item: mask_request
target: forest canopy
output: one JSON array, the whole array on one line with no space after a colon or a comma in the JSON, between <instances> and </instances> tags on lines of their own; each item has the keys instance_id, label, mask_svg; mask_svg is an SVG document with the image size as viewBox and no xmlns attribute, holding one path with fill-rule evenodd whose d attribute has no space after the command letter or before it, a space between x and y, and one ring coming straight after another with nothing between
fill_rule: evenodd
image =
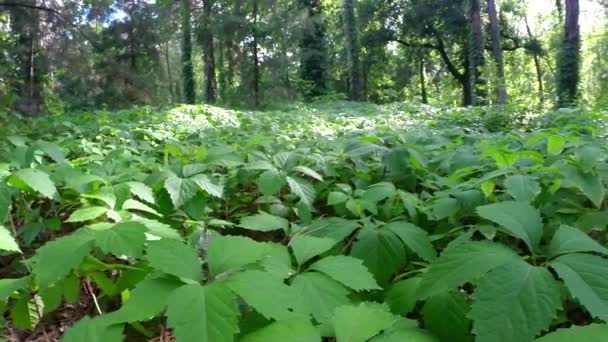
<instances>
[{"instance_id":1,"label":"forest canopy","mask_svg":"<svg viewBox=\"0 0 608 342\"><path fill-rule=\"evenodd\" d=\"M608 1L597 0L0 0L0 342L535 342L608 342Z\"/></svg>"},{"instance_id":2,"label":"forest canopy","mask_svg":"<svg viewBox=\"0 0 608 342\"><path fill-rule=\"evenodd\" d=\"M2 0L0 6L0 105L27 114L89 108L124 108L134 105L166 105L178 103L213 103L251 108L322 96L384 103L416 99L424 103L461 105L484 104L508 104L523 108L543 108L571 106L578 102L593 106L606 101L607 58L606 3L598 0L575 1L547 0L468 1L438 0L343 1L333 0L230 0L158 0L76 1Z\"/></svg>"}]
</instances>

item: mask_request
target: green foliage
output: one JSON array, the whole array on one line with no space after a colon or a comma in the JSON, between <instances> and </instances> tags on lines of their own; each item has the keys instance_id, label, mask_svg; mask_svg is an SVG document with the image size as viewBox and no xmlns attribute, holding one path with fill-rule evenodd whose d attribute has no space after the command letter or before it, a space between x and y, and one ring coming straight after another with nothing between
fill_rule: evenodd
<instances>
[{"instance_id":1,"label":"green foliage","mask_svg":"<svg viewBox=\"0 0 608 342\"><path fill-rule=\"evenodd\" d=\"M333 339L340 341L526 341L569 333L556 329L579 324L581 314L599 323L608 320L606 221L605 198L608 153L604 140L606 129L595 114L565 117L556 114L531 120L523 130L488 133L474 111L456 113L401 104L368 107L337 102L283 112L237 112L202 106L181 107L165 112L146 109L42 118L14 124L21 137L0 138L0 250L7 262L5 279L0 280L0 307L9 327L34 330L62 309L90 295L89 282L103 314L80 320L65 332L65 341L149 338L160 335L159 325L171 330L177 341L268 341ZM466 133L459 126L466 115L472 128ZM48 141L54 147L42 148L40 141Z\"/></svg>"}]
</instances>

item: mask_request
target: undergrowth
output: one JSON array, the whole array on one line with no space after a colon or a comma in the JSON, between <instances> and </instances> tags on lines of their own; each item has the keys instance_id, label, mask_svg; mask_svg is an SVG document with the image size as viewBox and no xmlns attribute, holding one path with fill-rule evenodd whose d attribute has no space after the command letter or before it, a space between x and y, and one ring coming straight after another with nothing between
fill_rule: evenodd
<instances>
[{"instance_id":1,"label":"undergrowth","mask_svg":"<svg viewBox=\"0 0 608 342\"><path fill-rule=\"evenodd\" d=\"M63 336L63 341L138 341L169 333L179 342L200 341L450 341L543 341L598 340L608 335L608 271L606 182L608 177L605 112L568 111L541 114L492 109L448 109L401 103L379 106L333 101L260 112L240 112L205 106L182 106L167 110L142 107L118 112L83 112L26 120L0 113L0 245L1 253L0 308L6 330L23 335L49 325L64 306L91 295L93 302Z\"/></svg>"}]
</instances>

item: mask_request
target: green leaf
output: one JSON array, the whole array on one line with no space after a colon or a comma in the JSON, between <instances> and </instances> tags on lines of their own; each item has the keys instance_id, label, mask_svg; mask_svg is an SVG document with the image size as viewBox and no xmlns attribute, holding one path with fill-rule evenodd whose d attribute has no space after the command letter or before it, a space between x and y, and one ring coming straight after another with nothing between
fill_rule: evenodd
<instances>
[{"instance_id":1,"label":"green leaf","mask_svg":"<svg viewBox=\"0 0 608 342\"><path fill-rule=\"evenodd\" d=\"M392 222L384 226L385 229L388 229L397 235L403 242L406 246L423 259L430 262L436 258L436 253L426 231L410 223L403 221L399 221L397 222Z\"/></svg>"},{"instance_id":2,"label":"green leaf","mask_svg":"<svg viewBox=\"0 0 608 342\"><path fill-rule=\"evenodd\" d=\"M608 260L598 256L583 254L568 254L559 257L551 263L552 268L556 271L559 277L563 280L571 295L576 299L590 312L592 316L600 319L606 321L608 320L608 279L605 274L608 274Z\"/></svg>"},{"instance_id":3,"label":"green leaf","mask_svg":"<svg viewBox=\"0 0 608 342\"><path fill-rule=\"evenodd\" d=\"M372 275L363 264L362 260L347 256L340 255L336 256L328 256L312 264L310 268L323 273L346 286L356 291L381 289Z\"/></svg>"},{"instance_id":4,"label":"green leaf","mask_svg":"<svg viewBox=\"0 0 608 342\"><path fill-rule=\"evenodd\" d=\"M148 320L160 314L166 307L171 294L178 288L184 284L173 279L161 278L150 278L142 281L129 293L128 299L119 310L100 317L108 324L113 324Z\"/></svg>"},{"instance_id":5,"label":"green leaf","mask_svg":"<svg viewBox=\"0 0 608 342\"><path fill-rule=\"evenodd\" d=\"M44 305L40 296L36 295L32 297L22 295L15 303L11 311L11 319L14 326L19 329L24 329L31 330L37 326L43 315Z\"/></svg>"},{"instance_id":6,"label":"green leaf","mask_svg":"<svg viewBox=\"0 0 608 342\"><path fill-rule=\"evenodd\" d=\"M61 163L66 160L65 159L65 155L64 153L59 146L53 143L45 141L40 140L36 142L35 146L46 154L57 163Z\"/></svg>"},{"instance_id":7,"label":"green leaf","mask_svg":"<svg viewBox=\"0 0 608 342\"><path fill-rule=\"evenodd\" d=\"M93 246L93 235L80 231L49 242L37 249L36 253L33 258L32 272L38 280L42 289L65 277L80 265L85 257L88 256Z\"/></svg>"},{"instance_id":8,"label":"green leaf","mask_svg":"<svg viewBox=\"0 0 608 342\"><path fill-rule=\"evenodd\" d=\"M12 201L11 195L8 187L2 182L0 182L0 225L4 223L6 220L10 211L10 209Z\"/></svg>"},{"instance_id":9,"label":"green leaf","mask_svg":"<svg viewBox=\"0 0 608 342\"><path fill-rule=\"evenodd\" d=\"M321 342L321 337L318 331L309 320L300 318L287 320L273 323L263 328L248 334L238 341L243 342L283 342L287 341L292 342Z\"/></svg>"},{"instance_id":10,"label":"green leaf","mask_svg":"<svg viewBox=\"0 0 608 342\"><path fill-rule=\"evenodd\" d=\"M505 183L506 190L516 201L525 202L531 202L541 193L541 188L539 184L534 177L526 175L513 175L515 176L510 176L505 179Z\"/></svg>"},{"instance_id":11,"label":"green leaf","mask_svg":"<svg viewBox=\"0 0 608 342\"><path fill-rule=\"evenodd\" d=\"M306 235L299 235L292 239L289 245L292 249L297 262L300 266L312 258L325 252L329 250L337 243L335 240L328 238L323 238Z\"/></svg>"},{"instance_id":12,"label":"green leaf","mask_svg":"<svg viewBox=\"0 0 608 342\"><path fill-rule=\"evenodd\" d=\"M573 327L559 329L534 341L536 342L570 342L574 341L595 342L605 342L608 335L608 324L592 324L585 326L571 326Z\"/></svg>"},{"instance_id":13,"label":"green leaf","mask_svg":"<svg viewBox=\"0 0 608 342\"><path fill-rule=\"evenodd\" d=\"M286 231L290 223L285 219L281 217L272 215L262 212L252 216L248 216L241 218L239 226L246 229L258 231L270 231L277 230L281 229Z\"/></svg>"},{"instance_id":14,"label":"green leaf","mask_svg":"<svg viewBox=\"0 0 608 342\"><path fill-rule=\"evenodd\" d=\"M323 177L318 173L310 168L305 166L297 166L293 168L293 172L294 170L319 181L323 181Z\"/></svg>"},{"instance_id":15,"label":"green leaf","mask_svg":"<svg viewBox=\"0 0 608 342\"><path fill-rule=\"evenodd\" d=\"M561 154L566 143L565 138L564 140L561 136L553 135L547 139L547 153L552 156L556 156L560 154Z\"/></svg>"},{"instance_id":16,"label":"green leaf","mask_svg":"<svg viewBox=\"0 0 608 342\"><path fill-rule=\"evenodd\" d=\"M217 284L206 286L193 284L180 287L169 297L166 315L168 326L172 328L177 341L186 342L200 342L233 341L234 335L238 330L238 309L235 296L224 286Z\"/></svg>"},{"instance_id":17,"label":"green leaf","mask_svg":"<svg viewBox=\"0 0 608 342\"><path fill-rule=\"evenodd\" d=\"M106 213L108 209L104 207L96 206L91 206L89 207L80 208L72 213L66 222L83 222L93 220L100 217Z\"/></svg>"},{"instance_id":18,"label":"green leaf","mask_svg":"<svg viewBox=\"0 0 608 342\"><path fill-rule=\"evenodd\" d=\"M122 208L124 210L134 210L144 212L161 217L162 215L156 211L156 210L145 204L141 202L134 199L128 199L123 203Z\"/></svg>"},{"instance_id":19,"label":"green leaf","mask_svg":"<svg viewBox=\"0 0 608 342\"><path fill-rule=\"evenodd\" d=\"M384 300L390 307L393 313L404 316L410 313L414 308L417 301L417 297L416 295L421 279L420 277L415 277L395 282L386 293Z\"/></svg>"},{"instance_id":20,"label":"green leaf","mask_svg":"<svg viewBox=\"0 0 608 342\"><path fill-rule=\"evenodd\" d=\"M123 333L124 325L108 325L101 319L92 319L87 316L74 324L74 325L67 329L62 339L62 342L81 342L85 341L90 342L122 342L124 338Z\"/></svg>"},{"instance_id":21,"label":"green leaf","mask_svg":"<svg viewBox=\"0 0 608 342\"><path fill-rule=\"evenodd\" d=\"M471 316L474 322L473 327L473 333L477 336L476 341L491 342L531 341L543 331L547 331L561 306L560 287L547 268L532 266L522 261L503 265L491 271L481 279L474 292Z\"/></svg>"},{"instance_id":22,"label":"green leaf","mask_svg":"<svg viewBox=\"0 0 608 342\"><path fill-rule=\"evenodd\" d=\"M307 181L303 179L296 177L289 177L289 175L286 179L289 186L292 192L298 196L302 202L311 207L314 201L316 196L316 192L313 186Z\"/></svg>"},{"instance_id":23,"label":"green leaf","mask_svg":"<svg viewBox=\"0 0 608 342\"><path fill-rule=\"evenodd\" d=\"M460 204L458 200L454 198L439 198L433 202L432 207L432 211L435 219L440 220L446 218L455 214L460 210Z\"/></svg>"},{"instance_id":24,"label":"green leaf","mask_svg":"<svg viewBox=\"0 0 608 342\"><path fill-rule=\"evenodd\" d=\"M471 322L467 315L469 314L470 308L465 298L461 293L451 292L444 292L428 299L425 303L422 309L422 317L424 322L425 328L438 337L440 341L463 342L468 342L473 341L473 337L470 333Z\"/></svg>"},{"instance_id":25,"label":"green leaf","mask_svg":"<svg viewBox=\"0 0 608 342\"><path fill-rule=\"evenodd\" d=\"M342 285L323 274L315 272L307 272L298 275L294 278L291 284L295 296L300 301L299 306L305 311L313 316L318 322L323 323L329 322L333 315L335 308L351 303L348 297L349 291Z\"/></svg>"},{"instance_id":26,"label":"green leaf","mask_svg":"<svg viewBox=\"0 0 608 342\"><path fill-rule=\"evenodd\" d=\"M16 240L15 239L11 234L8 229L7 229L1 225L0 226L0 250L2 250L10 252L21 252L21 251Z\"/></svg>"},{"instance_id":27,"label":"green leaf","mask_svg":"<svg viewBox=\"0 0 608 342\"><path fill-rule=\"evenodd\" d=\"M330 192L328 195L327 204L332 206L346 202L350 197L347 195L341 192Z\"/></svg>"},{"instance_id":28,"label":"green leaf","mask_svg":"<svg viewBox=\"0 0 608 342\"><path fill-rule=\"evenodd\" d=\"M566 180L581 190L586 197L598 208L600 208L605 196L605 192L601 177L596 172L584 172L572 166L566 165L561 168L561 171Z\"/></svg>"},{"instance_id":29,"label":"green leaf","mask_svg":"<svg viewBox=\"0 0 608 342\"><path fill-rule=\"evenodd\" d=\"M199 174L192 177L191 180L201 189L211 195L219 198L223 198L223 186L215 183L205 174Z\"/></svg>"},{"instance_id":30,"label":"green leaf","mask_svg":"<svg viewBox=\"0 0 608 342\"><path fill-rule=\"evenodd\" d=\"M396 187L391 183L383 182L375 184L368 186L361 197L363 200L368 201L374 203L379 202L392 196L396 193Z\"/></svg>"},{"instance_id":31,"label":"green leaf","mask_svg":"<svg viewBox=\"0 0 608 342\"><path fill-rule=\"evenodd\" d=\"M380 284L386 284L394 274L395 274L405 265L406 252L402 242L393 232L384 229L362 228L357 235L357 240L354 244L350 254L354 257L363 260L364 264Z\"/></svg>"},{"instance_id":32,"label":"green leaf","mask_svg":"<svg viewBox=\"0 0 608 342\"><path fill-rule=\"evenodd\" d=\"M164 186L170 196L172 202L175 208L179 208L180 207L189 200L193 198L196 194L199 188L199 187L193 180L189 179L183 179L176 176L171 176L165 180Z\"/></svg>"},{"instance_id":33,"label":"green leaf","mask_svg":"<svg viewBox=\"0 0 608 342\"><path fill-rule=\"evenodd\" d=\"M98 230L92 230L95 236L97 246L105 253L110 253L119 256L125 255L133 257L141 257L146 239L145 233L147 230L143 224L135 222L123 222L113 225L110 229Z\"/></svg>"},{"instance_id":34,"label":"green leaf","mask_svg":"<svg viewBox=\"0 0 608 342\"><path fill-rule=\"evenodd\" d=\"M219 236L212 239L209 244L207 251L207 258L211 274L215 276L219 275L227 271L236 269L236 268L257 262L263 259L268 250L268 245L251 239L246 237L236 236Z\"/></svg>"},{"instance_id":35,"label":"green leaf","mask_svg":"<svg viewBox=\"0 0 608 342\"><path fill-rule=\"evenodd\" d=\"M41 170L28 168L19 170L13 173L13 177L15 177L35 191L39 192L44 196L50 199L54 197L57 192L54 182L50 178L48 174Z\"/></svg>"},{"instance_id":36,"label":"green leaf","mask_svg":"<svg viewBox=\"0 0 608 342\"><path fill-rule=\"evenodd\" d=\"M236 274L227 279L226 284L248 304L265 317L269 319L281 320L291 318L295 316L294 312L296 299L291 288L283 283L281 279L277 278L266 272L251 270L247 270Z\"/></svg>"},{"instance_id":37,"label":"green leaf","mask_svg":"<svg viewBox=\"0 0 608 342\"><path fill-rule=\"evenodd\" d=\"M202 280L203 276L201 263L199 262L197 250L179 241L168 239L162 239L155 241L149 241L148 244L146 257L152 267L166 273L180 277L197 281Z\"/></svg>"},{"instance_id":38,"label":"green leaf","mask_svg":"<svg viewBox=\"0 0 608 342\"><path fill-rule=\"evenodd\" d=\"M136 196L145 201L149 203L155 203L155 200L152 188L145 184L140 182L128 182L127 184L131 193Z\"/></svg>"},{"instance_id":39,"label":"green leaf","mask_svg":"<svg viewBox=\"0 0 608 342\"><path fill-rule=\"evenodd\" d=\"M4 279L0 279L0 301L4 301L16 291L23 289L27 286L30 277L21 277L23 278L11 279L6 278Z\"/></svg>"},{"instance_id":40,"label":"green leaf","mask_svg":"<svg viewBox=\"0 0 608 342\"><path fill-rule=\"evenodd\" d=\"M576 228L562 225L555 233L547 249L547 255L551 257L555 257L559 255L578 252L595 252L608 255L608 249L604 247L588 236L588 235Z\"/></svg>"},{"instance_id":41,"label":"green leaf","mask_svg":"<svg viewBox=\"0 0 608 342\"><path fill-rule=\"evenodd\" d=\"M409 327L405 328L395 329L392 328L384 333L375 337L368 341L373 342L405 342L403 341L412 342L439 342L439 340L432 335L427 332L417 328L413 327ZM450 342L455 340L449 339Z\"/></svg>"},{"instance_id":42,"label":"green leaf","mask_svg":"<svg viewBox=\"0 0 608 342\"><path fill-rule=\"evenodd\" d=\"M352 305L338 307L335 311L333 322L337 340L341 342L364 342L381 332L381 331L390 327L396 322L397 318L389 312L387 307L376 303L363 302L357 306L350 306Z\"/></svg>"},{"instance_id":43,"label":"green leaf","mask_svg":"<svg viewBox=\"0 0 608 342\"><path fill-rule=\"evenodd\" d=\"M425 274L419 288L418 295L421 298L427 298L451 290L467 282L476 280L489 271L504 264L521 259L513 250L496 243L484 241L466 241L449 245L442 253L439 258L432 263Z\"/></svg>"},{"instance_id":44,"label":"green leaf","mask_svg":"<svg viewBox=\"0 0 608 342\"><path fill-rule=\"evenodd\" d=\"M510 234L523 240L531 251L537 251L543 232L543 225L541 216L538 210L530 205L529 203L521 202L506 201L479 207L478 206L477 211L480 216L501 226L507 230Z\"/></svg>"},{"instance_id":45,"label":"green leaf","mask_svg":"<svg viewBox=\"0 0 608 342\"><path fill-rule=\"evenodd\" d=\"M272 169L264 172L258 177L257 185L261 193L266 196L271 196L275 194L280 191L285 184L285 177L276 170Z\"/></svg>"}]
</instances>

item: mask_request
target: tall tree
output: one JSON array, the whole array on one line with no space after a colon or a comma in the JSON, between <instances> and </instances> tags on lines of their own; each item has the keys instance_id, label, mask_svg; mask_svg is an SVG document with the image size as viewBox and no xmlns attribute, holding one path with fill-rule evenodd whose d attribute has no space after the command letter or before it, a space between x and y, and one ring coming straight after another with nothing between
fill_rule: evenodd
<instances>
[{"instance_id":1,"label":"tall tree","mask_svg":"<svg viewBox=\"0 0 608 342\"><path fill-rule=\"evenodd\" d=\"M43 93L43 84L45 77L44 57L40 47L41 42L40 21L40 12L34 8L38 5L36 0L21 0L14 3L18 4L11 9L11 27L15 40L12 57L16 64L17 68L17 78L15 86L18 97L15 107L18 111L30 115L35 115L40 113L44 108L45 103Z\"/></svg>"},{"instance_id":2,"label":"tall tree","mask_svg":"<svg viewBox=\"0 0 608 342\"><path fill-rule=\"evenodd\" d=\"M202 47L205 73L204 86L204 98L207 103L215 103L216 99L216 91L217 87L214 50L214 41L211 21L213 16L212 11L213 7L212 0L203 0L203 11L201 23L199 31L199 40Z\"/></svg>"},{"instance_id":3,"label":"tall tree","mask_svg":"<svg viewBox=\"0 0 608 342\"><path fill-rule=\"evenodd\" d=\"M327 93L327 67L328 67L324 20L322 10L322 0L300 0L301 4L302 17L302 25L300 41L300 76L303 81L308 82L305 89L305 97L313 97Z\"/></svg>"},{"instance_id":4,"label":"tall tree","mask_svg":"<svg viewBox=\"0 0 608 342\"><path fill-rule=\"evenodd\" d=\"M191 20L191 0L182 0L182 72L183 90L186 103L193 104L195 103L195 89L194 70L192 60L192 43Z\"/></svg>"},{"instance_id":5,"label":"tall tree","mask_svg":"<svg viewBox=\"0 0 608 342\"><path fill-rule=\"evenodd\" d=\"M541 55L543 51L542 46L539 40L533 36L528 20L527 15L524 14L524 21L526 29L528 36L528 45L527 49L533 56L535 67L538 89L539 102L541 106L544 104L544 90L543 71L541 61Z\"/></svg>"},{"instance_id":6,"label":"tall tree","mask_svg":"<svg viewBox=\"0 0 608 342\"><path fill-rule=\"evenodd\" d=\"M252 80L253 94L253 100L254 107L258 107L260 102L259 95L260 74L259 59L258 32L259 28L258 27L258 13L259 11L258 0L253 0L253 6L252 15L253 19L252 32L252 40L251 44L252 48L253 68L253 76Z\"/></svg>"},{"instance_id":7,"label":"tall tree","mask_svg":"<svg viewBox=\"0 0 608 342\"><path fill-rule=\"evenodd\" d=\"M496 4L495 0L487 0L487 9L490 25L491 45L493 57L495 61L496 67L497 87L496 85L497 99L498 104L505 105L507 101L507 93L505 77L505 73L504 60L501 42L500 31L500 22L497 13Z\"/></svg>"},{"instance_id":8,"label":"tall tree","mask_svg":"<svg viewBox=\"0 0 608 342\"><path fill-rule=\"evenodd\" d=\"M355 0L343 0L343 15L348 63L349 75L349 98L354 101L361 101L365 99L365 95L363 90L363 81L361 75L360 54L360 45L355 14Z\"/></svg>"},{"instance_id":9,"label":"tall tree","mask_svg":"<svg viewBox=\"0 0 608 342\"><path fill-rule=\"evenodd\" d=\"M581 42L579 20L579 0L566 0L566 16L565 20L563 41L559 53L557 61L557 94L558 98L557 103L557 107L566 107L575 105L578 95L578 86L580 79L580 48Z\"/></svg>"},{"instance_id":10,"label":"tall tree","mask_svg":"<svg viewBox=\"0 0 608 342\"><path fill-rule=\"evenodd\" d=\"M485 104L486 96L486 85L482 75L482 71L484 64L484 51L485 47L482 28L480 4L480 0L469 0L469 17L471 29L469 47L469 60L471 73L470 76L470 86L472 87L473 99L473 105L481 105Z\"/></svg>"}]
</instances>

